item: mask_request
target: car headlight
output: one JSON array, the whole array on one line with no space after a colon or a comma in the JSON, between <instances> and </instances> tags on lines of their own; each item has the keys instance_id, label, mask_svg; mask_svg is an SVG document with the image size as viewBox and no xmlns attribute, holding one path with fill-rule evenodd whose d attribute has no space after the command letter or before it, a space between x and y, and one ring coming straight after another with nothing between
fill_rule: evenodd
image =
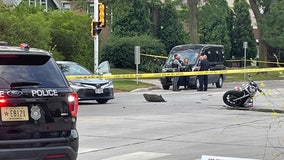
<instances>
[{"instance_id":1,"label":"car headlight","mask_svg":"<svg viewBox=\"0 0 284 160\"><path fill-rule=\"evenodd\" d=\"M113 88L113 84L112 80L108 81L107 83L101 84L101 88Z\"/></svg>"},{"instance_id":2,"label":"car headlight","mask_svg":"<svg viewBox=\"0 0 284 160\"><path fill-rule=\"evenodd\" d=\"M81 86L83 87L85 85L80 84L82 83L69 81L69 83L70 85Z\"/></svg>"}]
</instances>

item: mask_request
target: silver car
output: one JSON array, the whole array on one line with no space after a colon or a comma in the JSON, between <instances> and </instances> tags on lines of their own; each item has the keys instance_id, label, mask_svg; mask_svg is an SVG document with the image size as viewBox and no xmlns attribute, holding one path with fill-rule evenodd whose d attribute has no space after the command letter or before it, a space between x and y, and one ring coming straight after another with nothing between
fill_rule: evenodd
<instances>
[{"instance_id":1,"label":"silver car","mask_svg":"<svg viewBox=\"0 0 284 160\"><path fill-rule=\"evenodd\" d=\"M107 103L108 100L113 99L114 99L114 95L113 84L112 79L86 78L87 79L83 79L69 80L70 86L77 92L79 99L79 101L88 100L96 100L99 104L103 104ZM66 76L70 76L75 75L73 76L93 75L93 73L84 67L74 62L68 61L56 61L59 66L59 67L64 74ZM102 74L111 74L109 65L108 61L103 61L99 66L95 74L101 75Z\"/></svg>"}]
</instances>

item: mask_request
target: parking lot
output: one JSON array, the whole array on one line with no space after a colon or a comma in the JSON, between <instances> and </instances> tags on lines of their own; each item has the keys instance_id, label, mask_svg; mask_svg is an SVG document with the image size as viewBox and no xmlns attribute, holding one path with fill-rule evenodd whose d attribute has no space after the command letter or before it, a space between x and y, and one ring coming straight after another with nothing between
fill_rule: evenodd
<instances>
[{"instance_id":1,"label":"parking lot","mask_svg":"<svg viewBox=\"0 0 284 160\"><path fill-rule=\"evenodd\" d=\"M283 96L284 86L282 81L274 81L270 82L265 82L266 86L262 89L267 93L266 96L257 95L254 100L254 110L238 110L226 108L222 100L222 95L228 90L241 83L225 83L222 88L209 87L208 92L196 92L196 90L183 90L179 92L173 92L169 90L154 89L150 90L146 89L142 89L131 92L119 92L115 93L115 99L110 101L106 104L100 105L95 102L85 102L79 104L78 129L80 136L80 146L78 160L138 160L197 160L201 159L202 155L209 155L240 158L269 160L274 159L283 159L283 148L284 132L282 126L283 120L283 116L280 112L283 108ZM167 102L147 102L142 95L146 93L161 95Z\"/></svg>"}]
</instances>

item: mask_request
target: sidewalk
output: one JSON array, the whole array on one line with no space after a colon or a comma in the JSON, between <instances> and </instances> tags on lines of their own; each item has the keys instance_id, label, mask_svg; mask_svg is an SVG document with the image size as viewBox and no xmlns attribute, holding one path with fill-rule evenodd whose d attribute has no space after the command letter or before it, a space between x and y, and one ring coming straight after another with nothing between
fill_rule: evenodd
<instances>
[{"instance_id":1,"label":"sidewalk","mask_svg":"<svg viewBox=\"0 0 284 160\"><path fill-rule=\"evenodd\" d=\"M162 87L161 83L159 79L138 79L138 84L139 82L151 84L155 86L153 86L148 88L141 88L130 91L132 92L143 91L154 90L161 89Z\"/></svg>"},{"instance_id":2,"label":"sidewalk","mask_svg":"<svg viewBox=\"0 0 284 160\"><path fill-rule=\"evenodd\" d=\"M147 83L152 84L156 87L152 87L152 88L161 89L162 87L160 80L161 79L138 79L139 82Z\"/></svg>"}]
</instances>

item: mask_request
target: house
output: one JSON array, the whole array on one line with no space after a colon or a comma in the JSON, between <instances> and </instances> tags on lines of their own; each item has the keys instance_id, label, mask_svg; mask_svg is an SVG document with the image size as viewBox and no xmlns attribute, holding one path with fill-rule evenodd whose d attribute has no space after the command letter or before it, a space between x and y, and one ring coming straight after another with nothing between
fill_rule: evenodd
<instances>
[{"instance_id":1,"label":"house","mask_svg":"<svg viewBox=\"0 0 284 160\"><path fill-rule=\"evenodd\" d=\"M65 9L69 10L70 8L70 2L68 3L67 4L65 0L65 2L61 2L61 0L28 0L29 5L33 5L36 6L40 5L44 7L46 12L47 11L49 10L47 9L54 9L67 10ZM3 3L8 6L16 6L20 4L24 0L2 0Z\"/></svg>"}]
</instances>

